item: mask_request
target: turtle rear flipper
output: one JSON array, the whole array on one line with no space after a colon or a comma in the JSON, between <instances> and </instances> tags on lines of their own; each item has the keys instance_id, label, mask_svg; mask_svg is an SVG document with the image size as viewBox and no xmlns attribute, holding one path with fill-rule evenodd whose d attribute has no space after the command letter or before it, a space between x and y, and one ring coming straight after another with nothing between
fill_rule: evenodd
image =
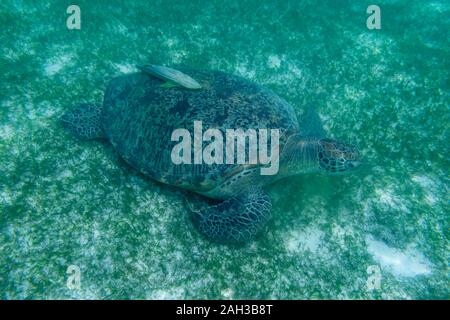
<instances>
[{"instance_id":1,"label":"turtle rear flipper","mask_svg":"<svg viewBox=\"0 0 450 320\"><path fill-rule=\"evenodd\" d=\"M251 189L224 201L216 205L209 206L198 211L191 210L193 222L200 232L210 240L217 242L238 244L247 242L253 239L269 220L271 215L271 202L269 196L260 188L251 188Z\"/></svg>"},{"instance_id":2,"label":"turtle rear flipper","mask_svg":"<svg viewBox=\"0 0 450 320\"><path fill-rule=\"evenodd\" d=\"M85 140L96 139L105 137L102 127L101 122L101 118L102 108L100 105L92 104L82 104L74 109L65 113L61 118L62 125L70 132L75 135L78 139Z\"/></svg>"}]
</instances>

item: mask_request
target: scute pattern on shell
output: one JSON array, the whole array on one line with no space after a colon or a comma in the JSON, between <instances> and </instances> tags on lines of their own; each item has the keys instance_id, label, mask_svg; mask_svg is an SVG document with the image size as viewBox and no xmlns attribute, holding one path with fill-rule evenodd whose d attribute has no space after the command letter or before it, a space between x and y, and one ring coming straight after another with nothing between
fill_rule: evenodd
<instances>
[{"instance_id":1,"label":"scute pattern on shell","mask_svg":"<svg viewBox=\"0 0 450 320\"><path fill-rule=\"evenodd\" d=\"M143 73L135 73L116 78L111 81L105 93L102 120L104 131L109 140L122 157L136 169L161 182L196 191L210 190L229 177L230 172L236 172L236 165L174 165L170 157L172 148L177 142L171 142L171 133L178 128L186 128L193 134L193 121L203 121L203 131L209 128L218 128L224 133L226 129L257 129L261 128L280 129L280 145L282 146L288 136L298 131L298 122L292 107L285 101L269 90L240 77L216 71L201 71L178 67L177 69L196 79L204 89L200 90L191 90L179 87L169 88L160 87L163 81Z\"/></svg>"}]
</instances>

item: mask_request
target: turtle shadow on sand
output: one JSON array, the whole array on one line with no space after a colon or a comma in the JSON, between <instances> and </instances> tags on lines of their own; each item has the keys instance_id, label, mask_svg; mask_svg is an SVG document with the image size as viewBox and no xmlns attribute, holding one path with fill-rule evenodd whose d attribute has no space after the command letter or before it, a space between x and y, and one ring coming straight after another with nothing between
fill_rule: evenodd
<instances>
[{"instance_id":1,"label":"turtle shadow on sand","mask_svg":"<svg viewBox=\"0 0 450 320\"><path fill-rule=\"evenodd\" d=\"M198 230L211 241L232 244L241 244L252 240L266 225L271 216L271 201L263 187L283 178L295 175L317 172L333 174L348 172L359 166L361 157L355 147L327 138L319 117L312 107L308 107L299 120L291 105L270 90L240 77L218 71L198 70L182 67L175 69L153 65L139 66L141 71L111 79L105 92L103 104L82 104L63 115L61 119L63 126L81 140L100 139L108 142L123 161L145 176L183 191L184 199L195 198L194 205L191 200L187 202L191 219ZM195 121L201 121L222 132L229 128L236 129L275 128L279 130L279 171L273 175L261 175L259 170L265 166L261 161L254 164L175 164L171 159L172 149L175 143L170 139L175 128L191 129Z\"/></svg>"}]
</instances>

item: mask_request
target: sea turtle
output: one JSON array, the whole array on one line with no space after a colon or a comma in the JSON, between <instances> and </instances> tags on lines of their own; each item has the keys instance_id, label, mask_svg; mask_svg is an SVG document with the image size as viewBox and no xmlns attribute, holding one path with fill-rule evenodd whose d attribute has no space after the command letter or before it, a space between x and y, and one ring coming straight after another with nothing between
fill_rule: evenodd
<instances>
[{"instance_id":1,"label":"sea turtle","mask_svg":"<svg viewBox=\"0 0 450 320\"><path fill-rule=\"evenodd\" d=\"M176 69L153 65L138 66L140 71L117 77L110 81L105 92L103 104L82 104L62 116L62 125L80 139L107 139L126 162L143 174L160 182L192 191L216 201L196 210L189 207L193 223L203 235L216 242L240 243L252 240L270 218L271 202L262 187L284 177L310 172L341 173L358 167L361 159L356 147L327 138L319 117L313 108L307 108L299 122L291 105L270 90L238 76L218 71L198 70L180 66ZM171 155L177 141L173 141L172 133L179 128L192 130L194 121L202 121L203 127L215 128L223 132L229 129L243 129L271 128L279 129L279 172L273 175L261 175L260 169L264 166L261 162L233 164L221 163L175 164Z\"/></svg>"}]
</instances>

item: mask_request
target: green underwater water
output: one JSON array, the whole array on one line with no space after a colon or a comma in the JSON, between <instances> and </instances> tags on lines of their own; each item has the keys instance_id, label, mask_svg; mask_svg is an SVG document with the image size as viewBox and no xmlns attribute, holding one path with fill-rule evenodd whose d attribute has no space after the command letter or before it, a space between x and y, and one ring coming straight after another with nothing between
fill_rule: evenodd
<instances>
[{"instance_id":1,"label":"green underwater water","mask_svg":"<svg viewBox=\"0 0 450 320\"><path fill-rule=\"evenodd\" d=\"M368 30L366 25L368 1L75 1L81 8L82 30L66 29L66 9L73 1L30 1L8 0L0 2L0 298L6 299L128 299L241 298L248 299L423 299L449 297L449 110L450 4L446 1L376 1L382 10L382 30ZM134 71L135 63L183 64L198 68L216 69L237 74L270 88L293 105L299 115L306 104L314 104L330 136L358 144L366 162L359 172L343 176L303 175L280 181L267 188L273 203L273 217L265 233L244 247L231 247L208 242L191 226L182 192L147 179L126 165L107 143L77 141L60 127L57 118L80 102L101 101L107 82L115 76ZM79 266L81 274L80 288L71 289L66 285L69 265ZM379 270L380 287L372 289L367 284L373 269Z\"/></svg>"}]
</instances>

